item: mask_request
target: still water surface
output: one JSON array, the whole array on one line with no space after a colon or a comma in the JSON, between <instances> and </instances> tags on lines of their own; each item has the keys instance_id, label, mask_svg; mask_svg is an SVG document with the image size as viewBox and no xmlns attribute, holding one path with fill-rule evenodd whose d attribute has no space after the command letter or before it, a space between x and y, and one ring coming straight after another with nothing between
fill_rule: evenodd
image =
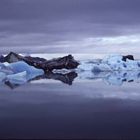
<instances>
[{"instance_id":1,"label":"still water surface","mask_svg":"<svg viewBox=\"0 0 140 140\"><path fill-rule=\"evenodd\" d=\"M140 83L136 82L125 82L120 86L106 84L102 79L84 80L80 80L77 76L74 80L72 85L65 84L60 81L56 80L44 80L33 81L12 89L5 85L0 85L0 138L58 138L62 139L71 138L128 138L134 139L135 138L140 138L140 132L139 134L140 126Z\"/></svg>"}]
</instances>

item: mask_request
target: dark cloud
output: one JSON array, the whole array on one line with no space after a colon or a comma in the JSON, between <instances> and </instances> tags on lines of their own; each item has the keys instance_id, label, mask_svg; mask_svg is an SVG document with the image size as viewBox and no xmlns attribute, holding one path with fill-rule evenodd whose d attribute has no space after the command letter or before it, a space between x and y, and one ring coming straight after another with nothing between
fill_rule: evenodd
<instances>
[{"instance_id":1,"label":"dark cloud","mask_svg":"<svg viewBox=\"0 0 140 140\"><path fill-rule=\"evenodd\" d=\"M66 41L89 37L97 37L116 36L134 34L138 34L140 31L140 17L139 19L140 7L139 9L140 1L138 0L1 0L0 3L0 45L5 47L9 47L10 45L17 46L30 46L35 45L37 46L42 45L46 45L46 46L59 41ZM17 36L17 41L15 41Z\"/></svg>"},{"instance_id":2,"label":"dark cloud","mask_svg":"<svg viewBox=\"0 0 140 140\"><path fill-rule=\"evenodd\" d=\"M111 22L116 22L117 20L120 22L127 22L130 18L132 19L136 18L130 22L134 22L139 21L139 16L140 8L139 10L140 1L138 0L86 0L1 0L0 3L0 20L5 19L10 20L8 19L15 20L29 20L33 19L38 20L36 19L51 20L59 20L63 19L76 18L80 19L83 17L85 17L90 20L96 22L101 22L101 21L110 23Z\"/></svg>"}]
</instances>

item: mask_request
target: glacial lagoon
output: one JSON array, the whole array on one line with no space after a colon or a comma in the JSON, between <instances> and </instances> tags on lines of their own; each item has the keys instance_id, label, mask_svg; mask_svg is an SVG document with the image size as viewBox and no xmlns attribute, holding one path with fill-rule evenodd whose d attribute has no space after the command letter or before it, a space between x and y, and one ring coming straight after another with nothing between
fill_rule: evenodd
<instances>
[{"instance_id":1,"label":"glacial lagoon","mask_svg":"<svg viewBox=\"0 0 140 140\"><path fill-rule=\"evenodd\" d=\"M0 138L58 138L62 139L71 138L130 138L135 138L140 137L139 132L140 128L140 71L122 71L90 73L86 71L86 72L73 71L66 73L66 71L60 72L57 71L56 73L47 77L39 77L20 85L12 85L8 83L5 84L1 83L0 88ZM104 56L95 54L95 55L73 55L80 61L87 62L91 62L91 58L93 63L97 63ZM60 56L60 54L51 54L53 55L44 54L44 57L48 59ZM35 54L31 56L37 56Z\"/></svg>"}]
</instances>

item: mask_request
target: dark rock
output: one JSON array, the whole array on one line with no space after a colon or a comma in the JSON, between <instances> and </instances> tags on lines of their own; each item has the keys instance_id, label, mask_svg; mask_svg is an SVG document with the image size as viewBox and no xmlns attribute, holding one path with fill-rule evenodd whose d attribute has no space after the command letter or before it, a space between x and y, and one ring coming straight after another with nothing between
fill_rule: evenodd
<instances>
[{"instance_id":1,"label":"dark rock","mask_svg":"<svg viewBox=\"0 0 140 140\"><path fill-rule=\"evenodd\" d=\"M28 60L33 61L37 63L41 62L39 63L43 62L46 62L47 60L46 59L37 57L25 56L24 58Z\"/></svg>"},{"instance_id":2,"label":"dark rock","mask_svg":"<svg viewBox=\"0 0 140 140\"><path fill-rule=\"evenodd\" d=\"M127 60L125 59L133 60L134 60L134 59L133 55L125 55L127 56L123 56L122 60L125 61Z\"/></svg>"},{"instance_id":3,"label":"dark rock","mask_svg":"<svg viewBox=\"0 0 140 140\"><path fill-rule=\"evenodd\" d=\"M21 61L25 58L24 57L13 52L11 52L6 56L5 57L5 62L11 63Z\"/></svg>"},{"instance_id":4,"label":"dark rock","mask_svg":"<svg viewBox=\"0 0 140 140\"><path fill-rule=\"evenodd\" d=\"M76 67L80 64L72 57L74 56L70 55L54 59L50 60L45 60L47 59L37 57L25 56L25 57L21 55L17 54L13 52L10 52L4 59L5 62L13 63L14 62L20 61L24 61L28 64L37 68L42 69L45 71L52 71L54 69L61 69L65 68L67 69L71 69L78 68Z\"/></svg>"},{"instance_id":5,"label":"dark rock","mask_svg":"<svg viewBox=\"0 0 140 140\"><path fill-rule=\"evenodd\" d=\"M73 55L67 55L69 56L62 57L55 59L50 60L45 62L44 65L44 69L49 70L47 71L52 71L54 69L63 69L64 68L69 69L73 69L78 68L76 67L80 64L71 56Z\"/></svg>"},{"instance_id":6,"label":"dark rock","mask_svg":"<svg viewBox=\"0 0 140 140\"><path fill-rule=\"evenodd\" d=\"M134 80L130 80L127 82L134 82Z\"/></svg>"},{"instance_id":7,"label":"dark rock","mask_svg":"<svg viewBox=\"0 0 140 140\"><path fill-rule=\"evenodd\" d=\"M2 64L5 60L4 56L2 55L0 55L0 61Z\"/></svg>"}]
</instances>

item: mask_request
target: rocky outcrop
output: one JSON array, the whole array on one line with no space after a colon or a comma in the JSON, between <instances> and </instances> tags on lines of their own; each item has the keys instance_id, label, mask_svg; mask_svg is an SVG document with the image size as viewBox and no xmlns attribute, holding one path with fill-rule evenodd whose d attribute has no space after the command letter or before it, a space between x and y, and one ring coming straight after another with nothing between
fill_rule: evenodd
<instances>
[{"instance_id":1,"label":"rocky outcrop","mask_svg":"<svg viewBox=\"0 0 140 140\"><path fill-rule=\"evenodd\" d=\"M127 56L122 56L122 60L125 61L127 60L125 59L133 60L134 60L134 59L133 55L125 55Z\"/></svg>"},{"instance_id":2,"label":"rocky outcrop","mask_svg":"<svg viewBox=\"0 0 140 140\"><path fill-rule=\"evenodd\" d=\"M52 71L54 69L64 69L62 68L69 69L73 69L78 68L76 67L80 64L72 57L74 56L70 55L54 59L50 60L45 60L47 59L37 57L25 56L20 55L13 52L10 52L8 55L1 59L5 62L13 63L14 62L20 61L24 61L28 64L37 68L42 69L45 71Z\"/></svg>"},{"instance_id":3,"label":"rocky outcrop","mask_svg":"<svg viewBox=\"0 0 140 140\"><path fill-rule=\"evenodd\" d=\"M5 60L4 56L2 55L0 55L0 61L2 64Z\"/></svg>"}]
</instances>

